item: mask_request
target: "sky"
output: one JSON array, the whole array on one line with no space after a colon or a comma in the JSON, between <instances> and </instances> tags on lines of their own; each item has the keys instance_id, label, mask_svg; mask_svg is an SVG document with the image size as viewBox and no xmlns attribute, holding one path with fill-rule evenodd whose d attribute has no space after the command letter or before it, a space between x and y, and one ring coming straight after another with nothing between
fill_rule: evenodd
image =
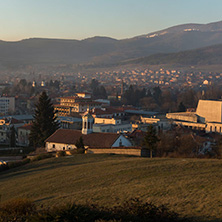
<instances>
[{"instance_id":1,"label":"sky","mask_svg":"<svg viewBox=\"0 0 222 222\"><path fill-rule=\"evenodd\" d=\"M191 23L198 23L205 24L222 20L222 0L0 0L0 40L11 41L15 41L23 39L38 37L45 38L81 39L96 36L105 36L120 39L130 38L136 36L149 33L180 24Z\"/></svg>"}]
</instances>

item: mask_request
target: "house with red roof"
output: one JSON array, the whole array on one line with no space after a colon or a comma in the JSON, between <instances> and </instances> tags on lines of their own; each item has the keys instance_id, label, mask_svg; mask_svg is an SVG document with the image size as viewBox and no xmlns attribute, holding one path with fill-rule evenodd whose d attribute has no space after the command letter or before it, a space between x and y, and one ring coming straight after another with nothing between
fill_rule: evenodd
<instances>
[{"instance_id":1,"label":"house with red roof","mask_svg":"<svg viewBox=\"0 0 222 222\"><path fill-rule=\"evenodd\" d=\"M45 140L45 145L46 151L50 152L64 150L71 150L76 149L75 143L80 139L78 138L82 137L85 148L103 148L126 147L131 147L132 145L130 141L125 137L121 134L113 133L94 133L93 130L93 117L88 113L90 112L87 112L83 115L82 120L82 130L60 129L59 129L53 134Z\"/></svg>"}]
</instances>

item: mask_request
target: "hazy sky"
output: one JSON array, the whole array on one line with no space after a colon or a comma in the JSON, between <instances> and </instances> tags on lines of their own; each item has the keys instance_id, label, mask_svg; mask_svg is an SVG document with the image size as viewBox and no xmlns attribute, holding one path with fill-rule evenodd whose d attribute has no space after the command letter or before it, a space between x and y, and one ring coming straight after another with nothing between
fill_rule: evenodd
<instances>
[{"instance_id":1,"label":"hazy sky","mask_svg":"<svg viewBox=\"0 0 222 222\"><path fill-rule=\"evenodd\" d=\"M35 37L61 38L74 39L82 39L94 36L107 36L119 39L126 38L148 33L175 25L187 23L208 23L222 20L222 0L0 0L0 39L12 41L26 38Z\"/></svg>"}]
</instances>

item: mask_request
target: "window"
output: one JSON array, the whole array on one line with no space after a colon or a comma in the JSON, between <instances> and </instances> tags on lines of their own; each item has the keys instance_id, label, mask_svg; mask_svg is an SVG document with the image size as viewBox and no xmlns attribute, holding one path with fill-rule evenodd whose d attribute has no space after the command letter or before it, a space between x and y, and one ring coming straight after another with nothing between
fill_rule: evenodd
<instances>
[{"instance_id":1,"label":"window","mask_svg":"<svg viewBox=\"0 0 222 222\"><path fill-rule=\"evenodd\" d=\"M120 138L119 146L121 147L122 146L122 142Z\"/></svg>"},{"instance_id":2,"label":"window","mask_svg":"<svg viewBox=\"0 0 222 222\"><path fill-rule=\"evenodd\" d=\"M65 147L63 147L63 150L65 150Z\"/></svg>"},{"instance_id":3,"label":"window","mask_svg":"<svg viewBox=\"0 0 222 222\"><path fill-rule=\"evenodd\" d=\"M54 143L52 147L55 148L55 144Z\"/></svg>"}]
</instances>

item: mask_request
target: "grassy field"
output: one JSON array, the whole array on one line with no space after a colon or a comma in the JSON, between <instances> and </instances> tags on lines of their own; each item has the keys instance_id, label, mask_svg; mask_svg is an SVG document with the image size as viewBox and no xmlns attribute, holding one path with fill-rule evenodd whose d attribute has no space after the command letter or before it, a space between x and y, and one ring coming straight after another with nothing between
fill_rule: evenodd
<instances>
[{"instance_id":1,"label":"grassy field","mask_svg":"<svg viewBox=\"0 0 222 222\"><path fill-rule=\"evenodd\" d=\"M208 221L222 221L222 160L204 159L163 159L157 158L151 159L147 158L131 157L112 155L77 155L72 157L53 158L31 163L24 166L3 172L0 176L0 189L1 201L17 198L24 197L34 200L37 205L43 205L47 206L58 205L73 201L77 203L94 203L103 206L112 206L118 203L121 203L127 199L137 197L145 201L151 201L157 205L163 204L181 215Z\"/></svg>"}]
</instances>

